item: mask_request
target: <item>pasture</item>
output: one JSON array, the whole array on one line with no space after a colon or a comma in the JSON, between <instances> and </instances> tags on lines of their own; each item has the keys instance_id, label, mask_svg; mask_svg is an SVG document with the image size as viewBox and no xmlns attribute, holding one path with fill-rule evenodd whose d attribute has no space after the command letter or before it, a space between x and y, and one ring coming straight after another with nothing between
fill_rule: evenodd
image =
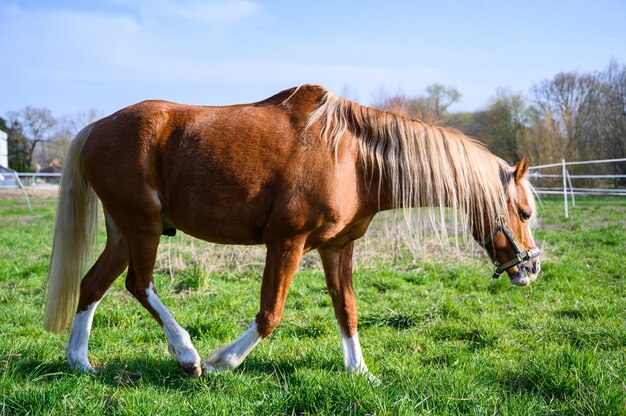
<instances>
[{"instance_id":1,"label":"pasture","mask_svg":"<svg viewBox=\"0 0 626 416\"><path fill-rule=\"evenodd\" d=\"M402 243L404 223L388 213L381 214L356 247L354 283L359 311L359 333L367 366L383 383L378 387L344 372L339 335L317 253L306 255L288 295L283 321L273 335L259 345L237 370L201 379L187 379L167 352L167 340L157 323L124 289L123 278L118 279L95 314L89 354L98 373L94 376L73 371L63 363L67 334L57 336L43 331L41 319L56 199L43 197L33 199L34 213L30 215L22 198L0 198L0 415L36 414L424 414L605 415L626 413L626 199L579 198L567 221L563 216L561 198L543 198L539 208L540 224L534 235L544 252L541 277L529 288L512 287L505 276L492 281L490 262L475 244L460 252L426 239L417 261ZM162 237L155 279L161 298L191 337L203 360L214 349L236 338L251 322L257 310L264 249L257 247L226 247L207 244L179 233L175 238ZM101 229L99 244L105 239Z\"/></svg>"}]
</instances>

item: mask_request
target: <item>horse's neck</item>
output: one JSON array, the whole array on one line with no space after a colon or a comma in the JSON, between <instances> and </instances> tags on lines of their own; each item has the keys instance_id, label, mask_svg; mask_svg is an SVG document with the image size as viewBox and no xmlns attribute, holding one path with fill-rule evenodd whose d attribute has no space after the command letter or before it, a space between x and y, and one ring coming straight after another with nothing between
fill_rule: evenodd
<instances>
[{"instance_id":1,"label":"horse's neck","mask_svg":"<svg viewBox=\"0 0 626 416\"><path fill-rule=\"evenodd\" d=\"M487 195L488 189L475 183L473 184L457 180L459 175L457 171L460 167L450 165L446 167L447 171L437 173L448 176L447 186L441 183L433 184L433 177L420 177L412 181L414 185L411 192L420 193L420 197L408 201L408 205L398 204L395 197L391 179L383 175L374 165L362 169L360 189L362 189L361 195L365 195L366 205L380 211L405 208L453 208L458 210L469 217L472 224L483 224L493 219L482 217L490 214L490 209L479 208L482 205L496 202ZM483 181L500 184L500 171L496 168L490 169L477 165L470 165L463 168L476 170L465 174ZM425 171L432 171L441 167L432 165ZM424 162L433 163L432 159L424 158ZM438 196L429 198L429 192ZM490 165L494 162L488 159Z\"/></svg>"},{"instance_id":2,"label":"horse's neck","mask_svg":"<svg viewBox=\"0 0 626 416\"><path fill-rule=\"evenodd\" d=\"M463 209L471 216L476 209L485 211L480 204L493 204L496 193L501 192L494 188L498 183L497 158L472 140L455 131L440 128L346 101L331 95L326 97L324 104L309 117L309 125L320 119L322 126L321 136L334 146L335 153L341 145L351 149L356 145L358 156L355 162L360 166L359 193L365 206L376 211L398 208L427 207L443 207L448 206ZM344 134L348 129L353 134Z\"/></svg>"}]
</instances>

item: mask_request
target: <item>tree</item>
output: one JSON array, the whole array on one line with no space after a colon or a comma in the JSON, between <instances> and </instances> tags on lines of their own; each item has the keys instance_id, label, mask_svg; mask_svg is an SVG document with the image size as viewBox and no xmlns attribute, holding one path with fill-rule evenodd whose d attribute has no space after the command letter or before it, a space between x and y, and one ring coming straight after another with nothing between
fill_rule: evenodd
<instances>
[{"instance_id":1,"label":"tree","mask_svg":"<svg viewBox=\"0 0 626 416\"><path fill-rule=\"evenodd\" d=\"M527 106L522 93L512 93L503 89L499 89L493 97L485 110L476 114L483 128L480 135L478 137L488 145L491 151L511 163L520 160L525 154L521 150L522 141L527 128Z\"/></svg>"},{"instance_id":2,"label":"tree","mask_svg":"<svg viewBox=\"0 0 626 416\"><path fill-rule=\"evenodd\" d=\"M16 123L9 124L5 119L0 118L0 129L7 133L8 161L9 167L20 172L26 172L32 170L29 157L29 151L30 145L23 133L20 125Z\"/></svg>"},{"instance_id":3,"label":"tree","mask_svg":"<svg viewBox=\"0 0 626 416\"><path fill-rule=\"evenodd\" d=\"M581 74L573 72L557 74L553 79L544 81L534 86L536 120L533 126L529 144L537 150L543 162L550 163L561 159L578 160L608 159L624 157L626 148L626 67L618 65L616 61L612 61L605 71ZM615 173L622 174L626 169L626 164L612 164L595 167L595 173ZM585 166L570 166L570 172L585 171ZM592 186L593 180L588 178L587 183Z\"/></svg>"},{"instance_id":4,"label":"tree","mask_svg":"<svg viewBox=\"0 0 626 416\"><path fill-rule=\"evenodd\" d=\"M19 141L19 149L13 149L19 152L26 151L26 158L28 165L28 169L34 168L33 154L38 144L49 138L57 122L49 109L27 106L20 110L9 113L10 124L16 135L16 145ZM18 136L26 137L28 145L26 149L22 149L23 141ZM23 162L20 156L21 164Z\"/></svg>"},{"instance_id":5,"label":"tree","mask_svg":"<svg viewBox=\"0 0 626 416\"><path fill-rule=\"evenodd\" d=\"M602 111L598 113L599 124L602 128L602 134L605 139L605 146L607 153L607 157L621 157L626 155L626 66L621 66L613 59L605 70L598 75L604 87Z\"/></svg>"},{"instance_id":6,"label":"tree","mask_svg":"<svg viewBox=\"0 0 626 416\"><path fill-rule=\"evenodd\" d=\"M76 113L74 116L66 115L59 118L57 124L50 134L47 140L41 143L35 151L34 158L41 167L47 167L53 165L61 165L62 162L69 148L71 141L82 128L99 118L98 112L92 109L90 110Z\"/></svg>"},{"instance_id":7,"label":"tree","mask_svg":"<svg viewBox=\"0 0 626 416\"><path fill-rule=\"evenodd\" d=\"M426 88L427 95L424 99L423 106L429 110L436 119L441 119L445 114L448 108L453 104L460 101L461 93L456 88L450 87L446 87L441 84L435 83Z\"/></svg>"},{"instance_id":8,"label":"tree","mask_svg":"<svg viewBox=\"0 0 626 416\"><path fill-rule=\"evenodd\" d=\"M626 156L626 66L620 66L616 60L611 60L607 68L599 76L601 82L604 88L602 111L598 113L598 124L601 136L603 139L602 145L605 150L604 158L617 158ZM607 170L607 173L618 174L626 174L626 162L611 164L612 170ZM626 179L615 180L615 187L626 184Z\"/></svg>"},{"instance_id":9,"label":"tree","mask_svg":"<svg viewBox=\"0 0 626 416\"><path fill-rule=\"evenodd\" d=\"M424 118L428 118L422 105L419 98L410 98L402 94L398 94L390 96L381 96L373 104L374 107L393 112L402 116L413 119L423 120Z\"/></svg>"},{"instance_id":10,"label":"tree","mask_svg":"<svg viewBox=\"0 0 626 416\"><path fill-rule=\"evenodd\" d=\"M449 88L439 84L432 84L426 88L427 95L412 98L402 94L387 96L383 94L374 102L373 106L379 108L392 111L407 117L415 119L420 119L428 121L440 121L449 115L446 110L453 104L459 101L461 96L460 92L454 88Z\"/></svg>"},{"instance_id":11,"label":"tree","mask_svg":"<svg viewBox=\"0 0 626 416\"><path fill-rule=\"evenodd\" d=\"M624 154L624 144L626 101L626 68L620 67L613 61L605 71L596 73L559 73L551 80L544 81L533 88L536 105L541 116L539 121L544 123L546 128L553 131L555 137L562 142L561 148L562 154L553 156L575 159L585 155L585 159L592 158L618 157Z\"/></svg>"},{"instance_id":12,"label":"tree","mask_svg":"<svg viewBox=\"0 0 626 416\"><path fill-rule=\"evenodd\" d=\"M555 146L561 153L550 156L554 159L559 159L563 157L570 159L578 159L583 155L587 156L597 150L593 148L597 142L597 120L601 105L600 100L602 88L595 74L580 74L572 72L558 74L551 80L547 80L533 87L536 104L542 117L545 128L552 133L545 138L560 140L560 146Z\"/></svg>"}]
</instances>

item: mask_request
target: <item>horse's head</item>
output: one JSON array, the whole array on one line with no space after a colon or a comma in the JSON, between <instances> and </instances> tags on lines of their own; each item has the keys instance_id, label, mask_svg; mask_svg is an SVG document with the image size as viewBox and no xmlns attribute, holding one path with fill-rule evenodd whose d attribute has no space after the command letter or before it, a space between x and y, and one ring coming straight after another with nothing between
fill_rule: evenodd
<instances>
[{"instance_id":1,"label":"horse's head","mask_svg":"<svg viewBox=\"0 0 626 416\"><path fill-rule=\"evenodd\" d=\"M493 278L496 278L505 272L508 274L511 283L515 285L526 286L536 279L540 270L539 250L536 245L531 232L531 225L535 216L535 208L534 197L529 184L525 177L530 159L524 158L517 164L503 172L504 186L508 188L507 213L500 214L491 224L487 234L482 241L482 245L487 251L495 267Z\"/></svg>"}]
</instances>

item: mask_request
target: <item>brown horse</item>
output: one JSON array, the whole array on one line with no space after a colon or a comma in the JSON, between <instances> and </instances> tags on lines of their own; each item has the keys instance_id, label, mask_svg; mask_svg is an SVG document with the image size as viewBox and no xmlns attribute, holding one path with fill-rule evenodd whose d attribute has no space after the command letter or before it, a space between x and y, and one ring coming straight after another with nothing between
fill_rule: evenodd
<instances>
[{"instance_id":1,"label":"brown horse","mask_svg":"<svg viewBox=\"0 0 626 416\"><path fill-rule=\"evenodd\" d=\"M352 281L352 257L354 241L363 236L374 215L381 210L416 207L450 207L464 214L471 234L485 249L496 266L496 276L506 271L513 284L526 285L536 278L540 268L530 226L535 203L529 184L524 178L529 162L525 159L512 167L488 151L484 146L460 133L350 102L319 86L304 85L256 103L223 107L198 107L153 100L130 106L83 129L74 140L66 159L60 191L45 310L45 329L61 333L74 316L67 352L68 364L86 371L93 371L86 352L95 308L112 283L128 267L126 287L157 320L168 338L169 351L187 375L201 375L200 359L187 334L161 302L153 285L153 268L161 233L171 234L177 229L200 239L223 244L266 244L267 254L261 289L260 308L253 325L238 340L214 352L203 367L205 372L221 371L237 367L261 339L269 336L279 323L290 283L304 253L317 248L322 260L326 281L340 329L346 369L371 376L363 360L357 332L357 313ZM93 242L98 199L103 203L107 233L107 244L94 265L83 277L83 270Z\"/></svg>"}]
</instances>

